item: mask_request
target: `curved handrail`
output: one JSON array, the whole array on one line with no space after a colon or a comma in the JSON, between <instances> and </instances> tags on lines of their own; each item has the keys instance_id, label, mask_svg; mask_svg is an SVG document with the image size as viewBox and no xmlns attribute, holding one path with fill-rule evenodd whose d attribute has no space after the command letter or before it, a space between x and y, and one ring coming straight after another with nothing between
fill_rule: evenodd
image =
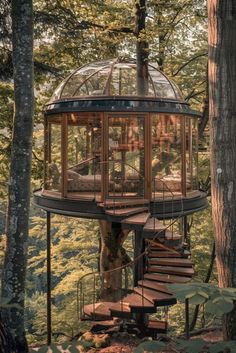
<instances>
[{"instance_id":1,"label":"curved handrail","mask_svg":"<svg viewBox=\"0 0 236 353\"><path fill-rule=\"evenodd\" d=\"M161 233L174 226L175 223L182 218L183 214L183 194L181 197L181 210L179 216L176 218L171 222L163 229L159 230L155 235L152 240L141 254L140 254L132 260L124 265L115 268L110 270L104 271L95 271L84 274L77 282L77 309L79 305L79 286L82 285L82 281L87 277L90 276L94 276L94 277L99 275L100 277L105 274L108 274L113 273L117 271L122 271L123 269L131 267L133 265L142 258L148 253L151 247L152 242L156 240ZM152 179L155 180L153 181L158 180L165 184L165 188L170 192L172 197L172 202L173 200L174 194L172 190L165 183L162 179L156 177ZM173 201L172 203L172 215L173 213ZM171 249L175 252L177 250ZM163 198L164 196L164 191L163 193ZM155 192L155 187L154 190ZM78 309L77 312L78 314Z\"/></svg>"},{"instance_id":2,"label":"curved handrail","mask_svg":"<svg viewBox=\"0 0 236 353\"><path fill-rule=\"evenodd\" d=\"M79 319L80 317L78 313L79 301L79 286L82 285L83 279L89 276L94 276L94 278L98 276L100 276L100 277L105 274L110 274L117 271L122 271L123 269L131 267L133 265L139 260L145 256L149 252L151 245L152 242L156 239L157 239L159 234L163 232L163 230L165 231L177 222L181 217L180 215L178 218L177 218L172 222L165 228L157 232L157 234L155 236L143 252L135 258L128 263L124 265L120 266L110 270L100 272L102 271L96 271L90 272L80 277L77 283L77 314ZM172 249L173 252L177 252L177 251Z\"/></svg>"}]
</instances>

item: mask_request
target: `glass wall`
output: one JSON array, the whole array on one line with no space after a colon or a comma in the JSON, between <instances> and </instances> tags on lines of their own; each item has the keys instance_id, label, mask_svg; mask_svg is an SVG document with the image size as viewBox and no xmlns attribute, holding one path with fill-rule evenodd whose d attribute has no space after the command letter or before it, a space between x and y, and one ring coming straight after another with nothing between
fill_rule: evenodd
<instances>
[{"instance_id":1,"label":"glass wall","mask_svg":"<svg viewBox=\"0 0 236 353\"><path fill-rule=\"evenodd\" d=\"M197 190L199 189L198 172L198 120L196 119L192 119L192 164L193 162L192 169L192 186L193 190Z\"/></svg>"},{"instance_id":2,"label":"glass wall","mask_svg":"<svg viewBox=\"0 0 236 353\"><path fill-rule=\"evenodd\" d=\"M144 165L145 161L144 152L144 117L138 117L134 115L128 116L124 116L111 117L108 118L108 147L109 171L108 192L109 196L144 196L144 172L145 168Z\"/></svg>"},{"instance_id":3,"label":"glass wall","mask_svg":"<svg viewBox=\"0 0 236 353\"><path fill-rule=\"evenodd\" d=\"M101 117L98 113L82 114L72 113L68 115L67 137L67 159L68 163L67 174L67 190L70 194L70 196L76 196L76 192L82 193L101 191L101 148L102 134L101 130L102 128Z\"/></svg>"},{"instance_id":4,"label":"glass wall","mask_svg":"<svg viewBox=\"0 0 236 353\"><path fill-rule=\"evenodd\" d=\"M48 121L46 125L45 138L46 151L45 156L45 189L55 191L61 191L61 164L62 166L61 159L61 136L62 132L61 127L61 116L52 116Z\"/></svg>"},{"instance_id":5,"label":"glass wall","mask_svg":"<svg viewBox=\"0 0 236 353\"><path fill-rule=\"evenodd\" d=\"M186 123L185 124L186 146L186 190L187 192L193 189L193 184L192 179L193 175L193 162L192 157L193 159L192 150L192 123L191 118L187 117L185 119Z\"/></svg>"},{"instance_id":6,"label":"glass wall","mask_svg":"<svg viewBox=\"0 0 236 353\"><path fill-rule=\"evenodd\" d=\"M107 197L149 197L151 191L152 197L162 197L163 195L180 196L198 189L198 126L197 119L171 114L125 114L113 113L105 116L101 113L68 113L59 115L52 115L47 117L45 136L45 189L60 193L65 197L75 198L85 196L97 197L97 195Z\"/></svg>"},{"instance_id":7,"label":"glass wall","mask_svg":"<svg viewBox=\"0 0 236 353\"><path fill-rule=\"evenodd\" d=\"M181 118L177 116L169 114L152 114L152 159L151 163L152 167L152 192L157 195L163 192L176 193L180 193L182 190L182 162L181 157L182 153L181 128Z\"/></svg>"}]
</instances>

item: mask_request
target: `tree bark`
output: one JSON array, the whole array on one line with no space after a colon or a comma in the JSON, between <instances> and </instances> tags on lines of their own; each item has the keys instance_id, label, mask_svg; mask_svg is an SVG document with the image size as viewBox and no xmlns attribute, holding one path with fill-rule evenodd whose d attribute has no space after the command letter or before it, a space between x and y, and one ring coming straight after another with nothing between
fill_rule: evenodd
<instances>
[{"instance_id":1,"label":"tree bark","mask_svg":"<svg viewBox=\"0 0 236 353\"><path fill-rule=\"evenodd\" d=\"M4 322L14 335L16 343L16 351L23 353L28 351L24 327L24 304L25 284L28 228L30 189L31 167L32 140L33 118L33 44L32 11L32 0L12 0L12 34L13 56L14 78L14 88L15 108L13 134L12 139L11 162L9 186L8 209L6 228L7 241L2 284L2 295L10 299L10 303L16 303L21 306L21 309L16 308L6 309L2 309L2 318Z\"/></svg>"},{"instance_id":2,"label":"tree bark","mask_svg":"<svg viewBox=\"0 0 236 353\"><path fill-rule=\"evenodd\" d=\"M14 339L8 329L0 322L0 352L3 353L15 353L16 351L16 347Z\"/></svg>"},{"instance_id":3,"label":"tree bark","mask_svg":"<svg viewBox=\"0 0 236 353\"><path fill-rule=\"evenodd\" d=\"M148 43L146 39L146 32L145 34L146 26L146 0L137 0L136 3L136 23L135 34L137 38L136 47L137 82L137 93L139 96L143 96L147 95L148 91L148 58L149 52L148 47Z\"/></svg>"},{"instance_id":4,"label":"tree bark","mask_svg":"<svg viewBox=\"0 0 236 353\"><path fill-rule=\"evenodd\" d=\"M235 179L236 171L236 62L236 4L234 0L209 0L208 4L209 26L209 111L211 135L211 154L212 200L213 218L215 234L216 254L216 261L220 287L236 287L236 183ZM225 339L236 340L236 307L232 312L225 316L223 326Z\"/></svg>"},{"instance_id":5,"label":"tree bark","mask_svg":"<svg viewBox=\"0 0 236 353\"><path fill-rule=\"evenodd\" d=\"M127 254L122 246L128 235L129 230L122 230L120 223L113 223L106 221L100 221L101 241L100 268L103 284L102 288L101 295L102 300L109 301L116 301L120 299L122 294L122 270L118 268L124 265L131 261ZM111 270L115 270L108 273L104 273Z\"/></svg>"}]
</instances>

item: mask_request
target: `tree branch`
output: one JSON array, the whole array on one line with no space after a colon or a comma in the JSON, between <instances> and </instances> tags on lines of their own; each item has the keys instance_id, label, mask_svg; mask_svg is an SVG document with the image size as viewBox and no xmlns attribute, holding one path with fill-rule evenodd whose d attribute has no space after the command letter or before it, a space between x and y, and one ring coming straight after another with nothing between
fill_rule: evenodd
<instances>
[{"instance_id":1,"label":"tree branch","mask_svg":"<svg viewBox=\"0 0 236 353\"><path fill-rule=\"evenodd\" d=\"M179 67L175 73L173 73L173 76L179 75L177 74L182 70L188 65L192 62L201 57L207 56L209 54L206 52L202 53L201 53L195 56L190 59L185 63Z\"/></svg>"},{"instance_id":2,"label":"tree branch","mask_svg":"<svg viewBox=\"0 0 236 353\"><path fill-rule=\"evenodd\" d=\"M185 98L186 101L190 101L189 100L196 97L205 92L205 88L204 90L197 92L194 90L191 91Z\"/></svg>"}]
</instances>

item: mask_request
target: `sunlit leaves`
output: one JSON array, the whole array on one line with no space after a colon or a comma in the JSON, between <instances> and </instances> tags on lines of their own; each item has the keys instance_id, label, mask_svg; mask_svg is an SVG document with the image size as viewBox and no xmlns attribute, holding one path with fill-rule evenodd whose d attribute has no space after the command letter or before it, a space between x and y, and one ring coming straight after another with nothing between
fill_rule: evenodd
<instances>
[{"instance_id":1,"label":"sunlit leaves","mask_svg":"<svg viewBox=\"0 0 236 353\"><path fill-rule=\"evenodd\" d=\"M172 284L168 286L175 294L179 301L184 302L187 298L190 304L196 305L205 304L205 311L216 316L221 316L226 313L232 311L236 297L236 289L232 288L219 288L213 285L204 283L191 283L189 284Z\"/></svg>"}]
</instances>

